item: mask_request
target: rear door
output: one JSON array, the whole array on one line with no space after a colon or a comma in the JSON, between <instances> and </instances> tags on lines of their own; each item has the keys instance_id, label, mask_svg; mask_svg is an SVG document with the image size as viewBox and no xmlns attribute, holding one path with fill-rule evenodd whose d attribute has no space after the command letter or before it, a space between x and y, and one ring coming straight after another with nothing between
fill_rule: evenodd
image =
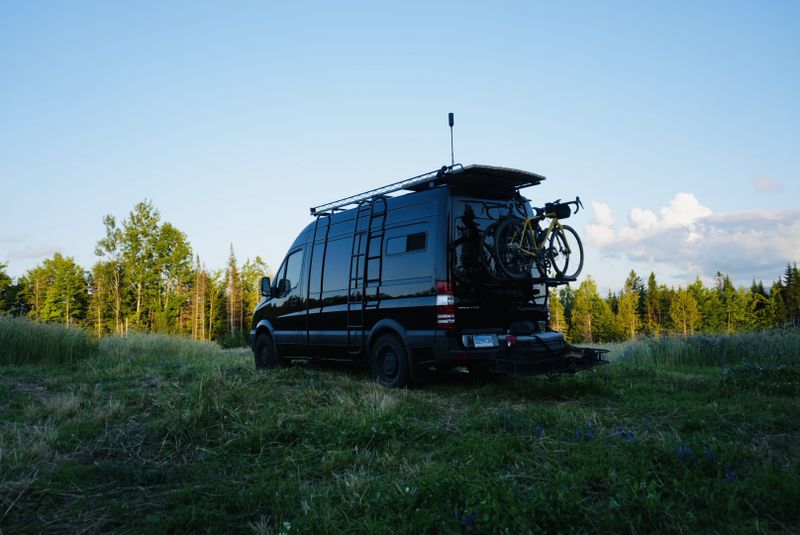
<instances>
[{"instance_id":1,"label":"rear door","mask_svg":"<svg viewBox=\"0 0 800 535\"><path fill-rule=\"evenodd\" d=\"M451 277L456 298L456 326L463 331L505 332L514 322L529 321L536 323L546 319L546 306L542 307L547 290L538 285L534 286L530 281L512 281L502 276L494 260L494 234L498 221L508 215L507 199L492 199L464 196L453 196L451 206L450 245L450 259Z\"/></svg>"}]
</instances>

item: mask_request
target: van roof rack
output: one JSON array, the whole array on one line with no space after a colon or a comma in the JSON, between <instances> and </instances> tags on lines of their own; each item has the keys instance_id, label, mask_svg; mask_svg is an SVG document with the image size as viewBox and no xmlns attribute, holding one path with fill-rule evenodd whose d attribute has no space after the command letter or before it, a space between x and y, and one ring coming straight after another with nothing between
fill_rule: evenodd
<instances>
[{"instance_id":1,"label":"van roof rack","mask_svg":"<svg viewBox=\"0 0 800 535\"><path fill-rule=\"evenodd\" d=\"M546 178L538 174L511 168L483 165L470 165L465 167L459 163L403 180L391 184L314 207L309 208L311 215L318 215L344 209L348 206L401 190L422 191L443 184L499 191L512 191L539 184Z\"/></svg>"}]
</instances>

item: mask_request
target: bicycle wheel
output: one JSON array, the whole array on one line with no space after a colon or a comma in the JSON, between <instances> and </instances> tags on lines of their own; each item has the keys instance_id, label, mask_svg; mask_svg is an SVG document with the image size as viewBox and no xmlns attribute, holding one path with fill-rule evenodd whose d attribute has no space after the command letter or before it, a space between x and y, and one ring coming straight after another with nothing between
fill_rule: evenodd
<instances>
[{"instance_id":1,"label":"bicycle wheel","mask_svg":"<svg viewBox=\"0 0 800 535\"><path fill-rule=\"evenodd\" d=\"M495 253L497 262L504 273L511 279L520 280L530 277L533 257L523 250L534 250L530 233L526 232L523 221L516 218L509 218L499 223L495 237Z\"/></svg>"},{"instance_id":2,"label":"bicycle wheel","mask_svg":"<svg viewBox=\"0 0 800 535\"><path fill-rule=\"evenodd\" d=\"M576 231L569 226L565 225L556 229L551 235L548 247L548 255L558 278L565 279L575 278L581 272L583 264L583 247Z\"/></svg>"},{"instance_id":3,"label":"bicycle wheel","mask_svg":"<svg viewBox=\"0 0 800 535\"><path fill-rule=\"evenodd\" d=\"M485 271L489 278L490 282L498 282L503 280L504 276L501 268L499 267L495 253L495 242L497 223L493 223L487 227L483 234L480 249L480 258Z\"/></svg>"}]
</instances>

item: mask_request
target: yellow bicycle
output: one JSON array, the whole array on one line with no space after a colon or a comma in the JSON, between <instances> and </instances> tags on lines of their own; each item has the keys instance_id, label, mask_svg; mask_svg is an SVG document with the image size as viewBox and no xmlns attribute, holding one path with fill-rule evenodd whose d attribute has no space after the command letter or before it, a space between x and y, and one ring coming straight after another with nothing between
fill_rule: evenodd
<instances>
[{"instance_id":1,"label":"yellow bicycle","mask_svg":"<svg viewBox=\"0 0 800 535\"><path fill-rule=\"evenodd\" d=\"M533 277L532 268L535 263L541 279L574 280L581 271L583 263L583 247L577 233L572 227L561 224L560 220L571 216L570 204L574 204L576 214L583 206L578 196L575 201L546 203L544 207L534 208L535 214L529 215L523 211L525 217L521 219L511 214L500 222L496 230L494 243L497 262L503 271L509 278L519 280ZM548 218L550 223L545 227L541 223Z\"/></svg>"}]
</instances>

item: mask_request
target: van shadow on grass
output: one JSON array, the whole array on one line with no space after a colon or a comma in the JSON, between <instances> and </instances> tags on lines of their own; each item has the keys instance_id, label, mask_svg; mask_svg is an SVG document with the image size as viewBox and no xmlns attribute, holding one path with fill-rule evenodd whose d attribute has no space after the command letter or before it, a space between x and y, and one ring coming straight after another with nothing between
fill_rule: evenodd
<instances>
[{"instance_id":1,"label":"van shadow on grass","mask_svg":"<svg viewBox=\"0 0 800 535\"><path fill-rule=\"evenodd\" d=\"M611 399L617 397L611 375L600 369L587 370L573 374L544 375L527 377L485 373L473 374L461 368L446 370L430 370L426 375L423 383L414 387L415 390L429 390L440 394L473 392L499 400L534 400L577 401L585 398L598 399ZM292 366L314 372L319 372L329 375L333 380L338 375L359 382L373 382L374 378L367 367L346 363L296 362Z\"/></svg>"}]
</instances>

